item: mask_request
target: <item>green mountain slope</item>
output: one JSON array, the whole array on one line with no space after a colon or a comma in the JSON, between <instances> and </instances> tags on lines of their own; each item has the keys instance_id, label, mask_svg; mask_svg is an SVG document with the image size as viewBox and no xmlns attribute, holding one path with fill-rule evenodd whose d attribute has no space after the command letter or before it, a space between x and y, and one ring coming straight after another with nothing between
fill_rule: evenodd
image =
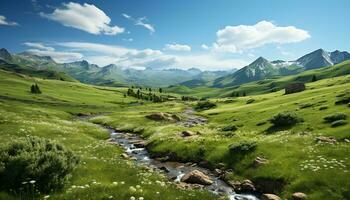
<instances>
[{"instance_id":1,"label":"green mountain slope","mask_svg":"<svg viewBox=\"0 0 350 200\"><path fill-rule=\"evenodd\" d=\"M37 69L32 67L22 66L15 64L10 64L2 60L0 60L0 69L8 71L26 75L36 77L50 79L54 79L64 81L77 82L77 80L66 74L62 72L55 71L46 69Z\"/></svg>"},{"instance_id":2,"label":"green mountain slope","mask_svg":"<svg viewBox=\"0 0 350 200\"><path fill-rule=\"evenodd\" d=\"M173 86L166 89L167 91L184 95L190 95L198 97L225 97L230 96L234 93L239 93L241 96L244 92L248 95L253 94L260 94L267 93L280 90L284 88L287 84L295 82L302 82L304 83L311 82L314 75L317 80L347 75L350 74L350 60L331 66L312 70L308 70L299 74L280 77L271 78L267 79L243 84L235 86L221 88L205 87L202 86L198 87L192 87L192 88L184 86Z\"/></svg>"}]
</instances>

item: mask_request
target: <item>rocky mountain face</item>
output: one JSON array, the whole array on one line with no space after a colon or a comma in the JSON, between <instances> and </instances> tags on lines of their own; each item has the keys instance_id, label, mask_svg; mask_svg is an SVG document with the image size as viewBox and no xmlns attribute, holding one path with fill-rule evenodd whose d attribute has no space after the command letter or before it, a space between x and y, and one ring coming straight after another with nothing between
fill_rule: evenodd
<instances>
[{"instance_id":1,"label":"rocky mountain face","mask_svg":"<svg viewBox=\"0 0 350 200\"><path fill-rule=\"evenodd\" d=\"M5 48L1 48L0 51L0 59L7 61L8 61L12 60L12 56L11 55Z\"/></svg>"},{"instance_id":2,"label":"rocky mountain face","mask_svg":"<svg viewBox=\"0 0 350 200\"><path fill-rule=\"evenodd\" d=\"M249 65L243 68L232 74L216 79L213 83L213 87L221 87L232 86L254 81L261 80L266 78L270 78L276 76L282 76L296 74L308 70L334 65L350 59L350 54L345 51L341 51L337 50L333 52L328 52L322 49L318 49L297 59L298 60L290 61L276 60L271 62L261 57L260 57Z\"/></svg>"}]
</instances>

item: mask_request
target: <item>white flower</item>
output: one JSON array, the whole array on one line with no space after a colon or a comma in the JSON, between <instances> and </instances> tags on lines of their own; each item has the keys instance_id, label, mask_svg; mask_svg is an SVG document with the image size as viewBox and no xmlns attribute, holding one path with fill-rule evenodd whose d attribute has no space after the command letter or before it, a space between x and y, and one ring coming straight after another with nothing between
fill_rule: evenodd
<instances>
[{"instance_id":1,"label":"white flower","mask_svg":"<svg viewBox=\"0 0 350 200\"><path fill-rule=\"evenodd\" d=\"M136 188L132 186L130 186L129 189L131 192L136 192Z\"/></svg>"},{"instance_id":2,"label":"white flower","mask_svg":"<svg viewBox=\"0 0 350 200\"><path fill-rule=\"evenodd\" d=\"M31 184L35 184L36 181L35 180L31 180L30 183Z\"/></svg>"},{"instance_id":3,"label":"white flower","mask_svg":"<svg viewBox=\"0 0 350 200\"><path fill-rule=\"evenodd\" d=\"M118 182L114 182L111 184L115 185L118 185Z\"/></svg>"},{"instance_id":4,"label":"white flower","mask_svg":"<svg viewBox=\"0 0 350 200\"><path fill-rule=\"evenodd\" d=\"M43 199L47 199L51 196L47 195L43 197L45 198Z\"/></svg>"},{"instance_id":5,"label":"white flower","mask_svg":"<svg viewBox=\"0 0 350 200\"><path fill-rule=\"evenodd\" d=\"M144 200L144 197L139 197L139 200Z\"/></svg>"},{"instance_id":6,"label":"white flower","mask_svg":"<svg viewBox=\"0 0 350 200\"><path fill-rule=\"evenodd\" d=\"M132 197L131 195L130 200L135 200L136 199L133 195Z\"/></svg>"}]
</instances>

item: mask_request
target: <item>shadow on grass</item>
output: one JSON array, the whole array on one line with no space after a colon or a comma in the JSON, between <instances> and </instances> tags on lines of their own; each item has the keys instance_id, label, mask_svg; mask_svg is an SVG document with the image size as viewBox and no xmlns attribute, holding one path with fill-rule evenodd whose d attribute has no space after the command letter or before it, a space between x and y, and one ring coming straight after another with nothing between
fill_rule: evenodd
<instances>
[{"instance_id":1,"label":"shadow on grass","mask_svg":"<svg viewBox=\"0 0 350 200\"><path fill-rule=\"evenodd\" d=\"M265 134L271 134L275 133L279 131L283 131L291 129L293 126L294 125L282 126L277 126L273 125L271 126L264 131Z\"/></svg>"}]
</instances>

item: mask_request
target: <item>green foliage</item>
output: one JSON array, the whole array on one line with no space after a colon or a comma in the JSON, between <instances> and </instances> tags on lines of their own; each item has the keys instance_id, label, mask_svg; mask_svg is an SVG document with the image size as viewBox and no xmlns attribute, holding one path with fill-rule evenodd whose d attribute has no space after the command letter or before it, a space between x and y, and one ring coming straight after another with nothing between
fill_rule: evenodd
<instances>
[{"instance_id":1,"label":"green foliage","mask_svg":"<svg viewBox=\"0 0 350 200\"><path fill-rule=\"evenodd\" d=\"M78 158L69 150L68 150L63 146L52 141L35 137L25 137L27 138L14 141L8 145L1 146L0 151L0 182L7 184L2 184L1 189L5 190L18 191L27 183L34 180L35 182L35 188L41 192L46 193L60 189L64 186L78 162Z\"/></svg>"},{"instance_id":2,"label":"green foliage","mask_svg":"<svg viewBox=\"0 0 350 200\"><path fill-rule=\"evenodd\" d=\"M313 75L311 81L312 82L318 81L317 80L317 79L316 75Z\"/></svg>"},{"instance_id":3,"label":"green foliage","mask_svg":"<svg viewBox=\"0 0 350 200\"><path fill-rule=\"evenodd\" d=\"M334 121L331 123L331 127L336 127L341 126L347 124L347 121L345 120L336 120L338 121Z\"/></svg>"},{"instance_id":4,"label":"green foliage","mask_svg":"<svg viewBox=\"0 0 350 200\"><path fill-rule=\"evenodd\" d=\"M345 120L347 118L347 114L343 113L338 112L340 113L336 113L329 115L325 116L324 119L325 121L329 123L339 120Z\"/></svg>"},{"instance_id":5,"label":"green foliage","mask_svg":"<svg viewBox=\"0 0 350 200\"><path fill-rule=\"evenodd\" d=\"M208 101L200 101L196 104L195 109L198 110L206 110L214 108L217 106L215 103Z\"/></svg>"},{"instance_id":6,"label":"green foliage","mask_svg":"<svg viewBox=\"0 0 350 200\"><path fill-rule=\"evenodd\" d=\"M41 94L42 93L38 85L37 84L33 84L31 87L31 93L36 94Z\"/></svg>"},{"instance_id":7,"label":"green foliage","mask_svg":"<svg viewBox=\"0 0 350 200\"><path fill-rule=\"evenodd\" d=\"M236 131L238 129L237 126L233 125L229 125L227 126L222 128L222 131Z\"/></svg>"},{"instance_id":8,"label":"green foliage","mask_svg":"<svg viewBox=\"0 0 350 200\"><path fill-rule=\"evenodd\" d=\"M255 150L257 146L256 142L243 140L242 141L236 142L229 145L229 152L232 154L246 154Z\"/></svg>"},{"instance_id":9,"label":"green foliage","mask_svg":"<svg viewBox=\"0 0 350 200\"><path fill-rule=\"evenodd\" d=\"M291 126L303 121L303 119L297 116L296 113L292 112L282 112L275 115L271 118L269 120L274 126L279 127Z\"/></svg>"}]
</instances>

